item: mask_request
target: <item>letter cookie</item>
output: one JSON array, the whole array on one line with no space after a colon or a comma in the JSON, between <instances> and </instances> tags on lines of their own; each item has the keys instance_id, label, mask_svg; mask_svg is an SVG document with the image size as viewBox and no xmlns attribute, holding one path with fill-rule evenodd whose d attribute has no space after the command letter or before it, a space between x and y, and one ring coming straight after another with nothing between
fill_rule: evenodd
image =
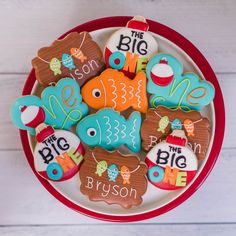
<instances>
[{"instance_id":1,"label":"letter cookie","mask_svg":"<svg viewBox=\"0 0 236 236\"><path fill-rule=\"evenodd\" d=\"M143 121L141 129L142 147L145 151L148 151L158 143L166 138L173 130L178 129L183 129L185 132L185 134L188 138L188 144L192 149L200 161L204 159L209 145L211 133L210 132L210 123L208 119L202 116L199 112L195 111L191 111L187 112L180 109L173 110L160 106L155 109L149 109L146 115L146 119Z\"/></svg>"},{"instance_id":2,"label":"letter cookie","mask_svg":"<svg viewBox=\"0 0 236 236\"><path fill-rule=\"evenodd\" d=\"M101 147L108 150L112 150L122 145L126 145L130 150L136 153L140 151L141 147L140 132L141 120L141 116L139 112L133 112L127 121L119 112L116 112L112 109L106 108L102 109L96 113L87 116L79 122L76 128L76 132L77 134L83 142L92 147L100 146Z\"/></svg>"},{"instance_id":3,"label":"letter cookie","mask_svg":"<svg viewBox=\"0 0 236 236\"><path fill-rule=\"evenodd\" d=\"M174 57L170 55L166 54L158 54L149 61L146 69L146 73L148 80L147 91L153 95L150 98L150 105L154 108L161 105L171 108L180 108L184 110L201 110L205 106L212 102L213 98L214 98L215 90L212 84L204 80L200 80L198 76L194 73L183 73L183 67L179 61Z\"/></svg>"},{"instance_id":4,"label":"letter cookie","mask_svg":"<svg viewBox=\"0 0 236 236\"><path fill-rule=\"evenodd\" d=\"M149 26L144 17L140 16L136 16L128 22L126 26L114 32L108 40L105 49L104 54L105 62L107 66L121 71L130 78L133 78L137 73L141 71L145 71L148 61L153 55L157 53L158 45L156 41L152 35L148 30Z\"/></svg>"},{"instance_id":5,"label":"letter cookie","mask_svg":"<svg viewBox=\"0 0 236 236\"><path fill-rule=\"evenodd\" d=\"M99 76L92 79L85 84L82 89L81 92L83 99L89 106L93 108L98 109L105 107L109 107L113 108L118 111L123 111L131 107L135 110L145 113L147 111L148 105L146 90L146 77L144 72L139 72L133 80L131 80L123 74L123 73L113 69L107 69Z\"/></svg>"},{"instance_id":6,"label":"letter cookie","mask_svg":"<svg viewBox=\"0 0 236 236\"><path fill-rule=\"evenodd\" d=\"M80 189L83 194L88 196L89 200L94 201L103 201L109 204L117 204L125 208L130 208L133 206L141 205L142 201L142 197L146 191L147 187L147 180L146 176L147 170L147 166L138 159L138 157L132 155L126 156L122 155L116 151L112 152L108 152L100 148L96 148L92 151L88 150L85 155L84 161L79 172L80 180L81 182Z\"/></svg>"},{"instance_id":7,"label":"letter cookie","mask_svg":"<svg viewBox=\"0 0 236 236\"><path fill-rule=\"evenodd\" d=\"M168 135L166 140L158 144L152 148L150 152L146 155L145 161L148 166L148 178L151 183L158 188L166 190L175 190L187 186L192 180L197 173L198 163L196 155L193 152L187 145L187 139L185 135L183 130L179 130L175 129L170 135Z\"/></svg>"},{"instance_id":8,"label":"letter cookie","mask_svg":"<svg viewBox=\"0 0 236 236\"><path fill-rule=\"evenodd\" d=\"M41 95L41 100L39 97L32 95L24 96L20 98L16 101L12 107L11 112L11 116L14 124L21 129L28 130L31 134L35 134L34 124L40 117L43 109L45 116L45 123L52 126L57 129L70 129L74 125L84 116L88 113L88 108L86 104L82 102L82 98L80 94L80 88L76 81L70 78L64 78L59 81L55 86L51 86L44 89Z\"/></svg>"},{"instance_id":9,"label":"letter cookie","mask_svg":"<svg viewBox=\"0 0 236 236\"><path fill-rule=\"evenodd\" d=\"M47 86L51 84L56 82L62 78L67 77L71 77L77 81L81 87L86 81L95 76L99 74L104 69L105 65L102 58L102 53L98 45L92 39L89 33L85 32L78 33L76 32L72 32L64 37L63 39L56 40L51 46L42 48L38 51L38 55L32 61L32 66L34 67L37 80L44 86Z\"/></svg>"}]
</instances>

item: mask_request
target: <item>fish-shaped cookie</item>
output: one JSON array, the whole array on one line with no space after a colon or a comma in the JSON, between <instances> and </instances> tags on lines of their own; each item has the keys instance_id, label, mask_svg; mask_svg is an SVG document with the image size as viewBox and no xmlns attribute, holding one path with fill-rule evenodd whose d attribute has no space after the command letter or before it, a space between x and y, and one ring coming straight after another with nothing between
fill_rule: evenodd
<instances>
[{"instance_id":1,"label":"fish-shaped cookie","mask_svg":"<svg viewBox=\"0 0 236 236\"><path fill-rule=\"evenodd\" d=\"M140 135L141 119L141 114L138 112L133 112L127 121L121 114L110 108L104 108L94 114L89 115L83 119L79 122L76 128L76 132L83 142L92 147L99 146L105 149L110 150L117 148L122 145L126 145L130 150L136 153L140 151L141 147Z\"/></svg>"},{"instance_id":2,"label":"fish-shaped cookie","mask_svg":"<svg viewBox=\"0 0 236 236\"><path fill-rule=\"evenodd\" d=\"M123 111L131 107L135 110L145 113L147 111L148 105L146 89L146 76L144 72L139 72L133 80L131 80L122 73L114 69L106 69L101 75L94 78L87 82L83 87L81 91L82 96L84 100L89 106L93 108L98 109L106 107L110 107L117 111Z\"/></svg>"}]
</instances>

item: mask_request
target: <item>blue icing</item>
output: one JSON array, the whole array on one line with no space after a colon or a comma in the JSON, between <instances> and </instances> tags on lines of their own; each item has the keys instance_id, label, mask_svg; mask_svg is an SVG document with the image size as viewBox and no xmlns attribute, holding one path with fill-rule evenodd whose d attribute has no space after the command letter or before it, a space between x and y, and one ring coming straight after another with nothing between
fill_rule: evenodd
<instances>
[{"instance_id":1,"label":"blue icing","mask_svg":"<svg viewBox=\"0 0 236 236\"><path fill-rule=\"evenodd\" d=\"M76 132L83 142L92 147L99 146L105 148L103 149L112 150L124 144L133 152L139 152L141 148L140 132L141 120L141 116L139 112L133 112L127 120L117 112L110 108L100 109L96 114L92 114L82 119L78 124L76 128Z\"/></svg>"},{"instance_id":2,"label":"blue icing","mask_svg":"<svg viewBox=\"0 0 236 236\"><path fill-rule=\"evenodd\" d=\"M115 164L111 164L108 168L107 170L109 181L116 182L116 178L118 177L119 172L118 168Z\"/></svg>"},{"instance_id":3,"label":"blue icing","mask_svg":"<svg viewBox=\"0 0 236 236\"><path fill-rule=\"evenodd\" d=\"M187 73L183 74L183 67L179 61L174 57L168 54L158 54L149 61L146 69L146 73L148 80L147 87L147 91L153 95L150 98L150 106L154 108L161 105L171 108L181 108L185 110L201 110L205 106L209 104L213 99L215 94L215 90L212 84L204 80L200 80L198 76L194 73ZM151 78L151 71L153 67L160 62L162 58L166 58L168 62L168 65L172 68L174 75L173 79L168 85L164 86L157 85Z\"/></svg>"},{"instance_id":4,"label":"blue icing","mask_svg":"<svg viewBox=\"0 0 236 236\"><path fill-rule=\"evenodd\" d=\"M172 130L177 129L182 129L182 125L181 121L177 118L176 118L172 121L171 126Z\"/></svg>"},{"instance_id":5,"label":"blue icing","mask_svg":"<svg viewBox=\"0 0 236 236\"><path fill-rule=\"evenodd\" d=\"M42 102L39 97L31 95L27 96L24 96L16 100L14 104L12 105L11 110L11 118L13 123L20 129L26 130L30 132L33 135L35 135L35 128L33 128L26 126L25 125L22 121L21 118L21 108L25 106L32 106L32 105L43 108L42 107Z\"/></svg>"},{"instance_id":6,"label":"blue icing","mask_svg":"<svg viewBox=\"0 0 236 236\"><path fill-rule=\"evenodd\" d=\"M21 129L29 131L33 135L35 134L35 130L23 124L21 118L21 107L26 106L34 105L43 108L46 117L45 119L45 123L52 126L57 129L63 129L68 130L74 125L84 116L88 113L88 108L86 104L82 102L82 98L80 94L80 88L76 81L70 78L64 78L59 81L55 86L51 86L44 89L41 95L41 100L39 97L32 95L24 96L18 99L13 105L11 109L11 117L14 124Z\"/></svg>"},{"instance_id":7,"label":"blue icing","mask_svg":"<svg viewBox=\"0 0 236 236\"><path fill-rule=\"evenodd\" d=\"M74 60L73 60L71 55L69 54L63 53L62 56L62 64L70 70L75 69L75 67Z\"/></svg>"}]
</instances>

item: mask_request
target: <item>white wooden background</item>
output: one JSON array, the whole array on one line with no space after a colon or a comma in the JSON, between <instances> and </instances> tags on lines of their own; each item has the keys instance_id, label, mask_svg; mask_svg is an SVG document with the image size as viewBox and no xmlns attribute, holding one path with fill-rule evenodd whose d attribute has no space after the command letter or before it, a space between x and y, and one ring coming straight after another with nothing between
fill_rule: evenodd
<instances>
[{"instance_id":1,"label":"white wooden background","mask_svg":"<svg viewBox=\"0 0 236 236\"><path fill-rule=\"evenodd\" d=\"M236 128L235 90L236 83L236 0L200 0L196 1L184 0L180 1L168 0L113 0L70 0L0 0L0 165L0 235L82 235L86 236L94 233L98 235L143 235L147 232L154 235L166 234L185 235L236 235ZM70 210L52 197L40 184L28 166L22 150L17 130L10 122L9 113L10 104L20 95L24 83L31 68L31 60L40 46L47 45L64 32L77 25L96 18L112 15L134 15L139 14L167 25L181 33L189 39L199 48L209 61L217 75L224 95L227 116L226 120L227 124L224 144L218 161L210 176L201 188L181 206L162 216L135 224L122 224L106 223L88 218Z\"/></svg>"}]
</instances>

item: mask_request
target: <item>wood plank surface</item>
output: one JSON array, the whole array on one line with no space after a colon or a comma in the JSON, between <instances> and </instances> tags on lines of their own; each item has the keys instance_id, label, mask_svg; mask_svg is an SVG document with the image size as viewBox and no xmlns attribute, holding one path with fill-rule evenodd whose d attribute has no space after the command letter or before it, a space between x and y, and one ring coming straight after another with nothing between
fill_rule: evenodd
<instances>
[{"instance_id":1,"label":"wood plank surface","mask_svg":"<svg viewBox=\"0 0 236 236\"><path fill-rule=\"evenodd\" d=\"M236 111L235 107L236 67L236 0L119 0L36 0L0 0L0 7L0 111L0 159L2 166L0 173L0 235L25 235L85 235L142 235L146 234L159 235L221 235L236 235L236 140ZM38 48L50 44L54 39L75 26L96 18L114 15L136 15L136 13L169 26L189 39L202 52L216 72L224 97L226 112L226 132L222 150L216 165L209 177L199 190L189 199L180 206L162 216L134 224L111 224L89 218L72 211L59 202L45 190L33 174L24 156L21 145L18 132L11 122L10 117L10 107L14 100L20 96L24 83L31 68L31 60L36 54Z\"/></svg>"},{"instance_id":2,"label":"wood plank surface","mask_svg":"<svg viewBox=\"0 0 236 236\"><path fill-rule=\"evenodd\" d=\"M179 32L195 44L204 54L211 64L214 70L218 72L236 72L235 60L236 48L235 40L236 36L235 15L236 1L232 0L201 0L197 1L179 0L123 0L119 1L111 0L79 0L49 0L29 0L25 1L19 0L12 0L10 1L1 1L0 16L1 16L0 27L2 36L0 50L0 55L5 55L0 57L0 72L4 73L9 72L28 72L31 67L31 60L35 55L38 48L49 44L59 36L71 28L87 21L97 18L113 15L132 15L139 14L156 21L163 23Z\"/></svg>"}]
</instances>

